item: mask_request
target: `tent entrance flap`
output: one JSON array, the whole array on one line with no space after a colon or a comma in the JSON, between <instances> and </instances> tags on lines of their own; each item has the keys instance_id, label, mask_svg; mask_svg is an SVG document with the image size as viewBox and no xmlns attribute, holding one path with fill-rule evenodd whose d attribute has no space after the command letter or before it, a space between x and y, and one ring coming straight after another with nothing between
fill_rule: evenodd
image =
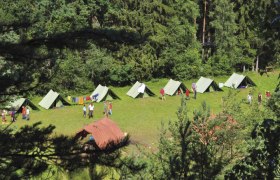
<instances>
[{"instance_id":1,"label":"tent entrance flap","mask_svg":"<svg viewBox=\"0 0 280 180\"><path fill-rule=\"evenodd\" d=\"M26 106L27 106L34 110L39 110L39 108L37 107L31 102L27 99L26 98L25 105Z\"/></svg>"},{"instance_id":2,"label":"tent entrance flap","mask_svg":"<svg viewBox=\"0 0 280 180\"><path fill-rule=\"evenodd\" d=\"M149 94L148 94L145 92L144 91L143 97L149 97ZM142 94L142 93L141 92L141 94Z\"/></svg>"},{"instance_id":3,"label":"tent entrance flap","mask_svg":"<svg viewBox=\"0 0 280 180\"><path fill-rule=\"evenodd\" d=\"M105 100L110 101L112 101L114 99L109 93L105 98Z\"/></svg>"},{"instance_id":4,"label":"tent entrance flap","mask_svg":"<svg viewBox=\"0 0 280 180\"><path fill-rule=\"evenodd\" d=\"M63 105L62 101L60 100L58 100L55 105L55 107L62 107Z\"/></svg>"}]
</instances>

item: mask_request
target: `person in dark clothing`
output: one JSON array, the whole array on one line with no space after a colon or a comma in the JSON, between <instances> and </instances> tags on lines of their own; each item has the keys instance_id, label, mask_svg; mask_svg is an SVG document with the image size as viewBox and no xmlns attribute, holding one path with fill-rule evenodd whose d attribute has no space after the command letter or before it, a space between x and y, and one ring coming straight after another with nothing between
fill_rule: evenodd
<instances>
[{"instance_id":1,"label":"person in dark clothing","mask_svg":"<svg viewBox=\"0 0 280 180\"><path fill-rule=\"evenodd\" d=\"M194 99L196 99L197 92L197 88L195 83L192 83L192 88L194 95Z\"/></svg>"},{"instance_id":2,"label":"person in dark clothing","mask_svg":"<svg viewBox=\"0 0 280 180\"><path fill-rule=\"evenodd\" d=\"M262 94L260 92L258 95L258 104L260 105L262 101Z\"/></svg>"}]
</instances>

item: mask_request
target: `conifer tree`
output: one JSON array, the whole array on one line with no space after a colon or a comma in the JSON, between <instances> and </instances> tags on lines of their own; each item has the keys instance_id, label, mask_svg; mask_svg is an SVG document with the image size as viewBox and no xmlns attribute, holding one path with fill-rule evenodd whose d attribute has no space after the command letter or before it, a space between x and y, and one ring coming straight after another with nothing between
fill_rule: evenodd
<instances>
[{"instance_id":1,"label":"conifer tree","mask_svg":"<svg viewBox=\"0 0 280 180\"><path fill-rule=\"evenodd\" d=\"M215 72L219 74L224 73L217 69L223 69L226 71L230 71L231 67L233 67L241 56L241 52L238 46L238 41L236 35L238 28L236 21L236 13L234 12L234 8L235 4L229 0L213 0L213 9L210 13L211 20L210 24L214 31L214 43L216 47L216 50L214 54L211 58L211 65Z\"/></svg>"}]
</instances>

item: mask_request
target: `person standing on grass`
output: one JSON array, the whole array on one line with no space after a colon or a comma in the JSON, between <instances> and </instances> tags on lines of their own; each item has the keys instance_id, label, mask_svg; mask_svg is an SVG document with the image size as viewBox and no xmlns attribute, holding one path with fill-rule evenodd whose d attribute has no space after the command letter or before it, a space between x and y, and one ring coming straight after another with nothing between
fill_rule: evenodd
<instances>
[{"instance_id":1,"label":"person standing on grass","mask_svg":"<svg viewBox=\"0 0 280 180\"><path fill-rule=\"evenodd\" d=\"M109 102L109 107L108 105L109 111L109 115L112 115L112 102Z\"/></svg>"},{"instance_id":2,"label":"person standing on grass","mask_svg":"<svg viewBox=\"0 0 280 180\"><path fill-rule=\"evenodd\" d=\"M189 99L189 96L190 92L187 88L186 90L186 99Z\"/></svg>"},{"instance_id":3,"label":"person standing on grass","mask_svg":"<svg viewBox=\"0 0 280 180\"><path fill-rule=\"evenodd\" d=\"M251 106L252 102L252 98L253 98L251 93L249 93L247 97L248 102Z\"/></svg>"},{"instance_id":4,"label":"person standing on grass","mask_svg":"<svg viewBox=\"0 0 280 180\"><path fill-rule=\"evenodd\" d=\"M177 95L180 95L181 93L180 87L177 91Z\"/></svg>"},{"instance_id":5,"label":"person standing on grass","mask_svg":"<svg viewBox=\"0 0 280 180\"><path fill-rule=\"evenodd\" d=\"M196 99L197 92L196 88L197 90L196 84L194 83L192 83L192 90L194 94L194 99Z\"/></svg>"},{"instance_id":6,"label":"person standing on grass","mask_svg":"<svg viewBox=\"0 0 280 180\"><path fill-rule=\"evenodd\" d=\"M258 98L258 105L260 105L262 101L262 95L259 91Z\"/></svg>"},{"instance_id":7,"label":"person standing on grass","mask_svg":"<svg viewBox=\"0 0 280 180\"><path fill-rule=\"evenodd\" d=\"M26 120L29 120L30 118L30 110L27 106L26 111Z\"/></svg>"},{"instance_id":8,"label":"person standing on grass","mask_svg":"<svg viewBox=\"0 0 280 180\"><path fill-rule=\"evenodd\" d=\"M88 108L89 110L89 118L93 118L93 116L94 106L91 102Z\"/></svg>"},{"instance_id":9,"label":"person standing on grass","mask_svg":"<svg viewBox=\"0 0 280 180\"><path fill-rule=\"evenodd\" d=\"M12 109L11 114L11 120L12 122L16 122L16 113L14 109Z\"/></svg>"},{"instance_id":10,"label":"person standing on grass","mask_svg":"<svg viewBox=\"0 0 280 180\"><path fill-rule=\"evenodd\" d=\"M83 117L86 118L86 112L87 110L85 105L84 103L83 110Z\"/></svg>"},{"instance_id":11,"label":"person standing on grass","mask_svg":"<svg viewBox=\"0 0 280 180\"><path fill-rule=\"evenodd\" d=\"M26 107L24 106L22 106L22 119L26 119Z\"/></svg>"},{"instance_id":12,"label":"person standing on grass","mask_svg":"<svg viewBox=\"0 0 280 180\"><path fill-rule=\"evenodd\" d=\"M266 91L266 98L269 99L270 99L271 95L270 91Z\"/></svg>"},{"instance_id":13,"label":"person standing on grass","mask_svg":"<svg viewBox=\"0 0 280 180\"><path fill-rule=\"evenodd\" d=\"M104 114L107 118L108 116L108 105L107 101L104 101Z\"/></svg>"},{"instance_id":14,"label":"person standing on grass","mask_svg":"<svg viewBox=\"0 0 280 180\"><path fill-rule=\"evenodd\" d=\"M2 110L1 114L2 120L2 124L6 124L6 115L4 110Z\"/></svg>"},{"instance_id":15,"label":"person standing on grass","mask_svg":"<svg viewBox=\"0 0 280 180\"><path fill-rule=\"evenodd\" d=\"M160 91L161 96L161 100L166 100L165 96L165 92L163 87Z\"/></svg>"}]
</instances>

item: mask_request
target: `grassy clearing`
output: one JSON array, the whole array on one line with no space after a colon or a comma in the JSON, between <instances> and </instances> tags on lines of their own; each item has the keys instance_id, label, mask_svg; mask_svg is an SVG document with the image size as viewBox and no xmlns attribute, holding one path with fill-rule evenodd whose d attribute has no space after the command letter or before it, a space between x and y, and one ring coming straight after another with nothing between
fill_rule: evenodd
<instances>
[{"instance_id":1,"label":"grassy clearing","mask_svg":"<svg viewBox=\"0 0 280 180\"><path fill-rule=\"evenodd\" d=\"M168 79L161 79L157 81L146 82L147 86L155 93L157 94L157 97L146 98L142 99L133 99L125 94L129 90L130 86L118 88L114 87L111 87L114 92L122 99L120 100L113 101L113 115L110 117L120 126L122 130L129 133L132 141L146 146L150 146L153 148L158 139L159 131L162 122L166 124L168 121L172 121L176 119L176 111L180 104L180 96L167 96L165 101L161 101L159 97L159 91L168 81ZM11 126L16 129L22 126L40 121L46 126L52 124L56 126L55 133L58 134L73 135L85 125L103 117L103 103L95 103L95 108L94 119L83 118L82 113L82 105L75 105L58 109L35 111L31 111L31 119L29 122L21 120L20 116L18 117L18 121ZM257 87L239 90L238 99L245 99L249 91L253 91L253 100L257 101L257 93L260 92L264 95L265 90L273 91L276 87L279 70L269 74L269 78L265 75L261 76L258 74L252 72L248 73L249 77L256 83ZM224 92L215 92L200 94L199 93L195 101L192 97L188 102L189 115L191 116L194 109L200 108L201 103L205 100L210 107L212 113L218 113L221 109L221 100L228 92L230 88L223 88ZM229 76L222 76L214 78L217 83L226 81ZM196 82L198 79L192 80L184 81L185 85L190 88L192 82ZM40 101L42 97L36 97L31 100L36 104Z\"/></svg>"}]
</instances>

